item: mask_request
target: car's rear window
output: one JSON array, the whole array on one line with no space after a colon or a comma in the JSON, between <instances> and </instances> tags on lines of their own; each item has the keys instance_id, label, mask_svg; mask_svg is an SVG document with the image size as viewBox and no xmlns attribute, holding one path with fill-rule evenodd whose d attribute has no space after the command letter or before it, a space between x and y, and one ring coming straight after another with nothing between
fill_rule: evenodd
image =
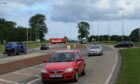
<instances>
[{"instance_id":1,"label":"car's rear window","mask_svg":"<svg viewBox=\"0 0 140 84\"><path fill-rule=\"evenodd\" d=\"M90 49L99 49L101 47L99 46L91 46Z\"/></svg>"},{"instance_id":2,"label":"car's rear window","mask_svg":"<svg viewBox=\"0 0 140 84\"><path fill-rule=\"evenodd\" d=\"M48 62L67 62L74 61L74 53L70 52L63 52L59 53L55 53L49 58Z\"/></svg>"}]
</instances>

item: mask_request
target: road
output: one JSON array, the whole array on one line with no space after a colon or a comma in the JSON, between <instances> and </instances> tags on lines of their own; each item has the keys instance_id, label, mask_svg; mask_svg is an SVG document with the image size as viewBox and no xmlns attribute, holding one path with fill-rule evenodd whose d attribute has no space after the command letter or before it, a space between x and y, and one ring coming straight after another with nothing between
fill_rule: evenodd
<instances>
[{"instance_id":1,"label":"road","mask_svg":"<svg viewBox=\"0 0 140 84\"><path fill-rule=\"evenodd\" d=\"M79 81L77 83L73 82L57 82L57 83L58 84L107 84L108 81L111 76L112 70L114 66L114 65L116 62L116 58L117 56L115 51L109 46L104 46L103 49L104 47L103 51L104 49L104 55L102 56L92 56L88 57L87 54L87 49L80 49L81 55L84 56L86 63L86 75L84 76L80 76ZM0 76L0 84L42 84L40 77L41 70L42 68L42 64L40 64L38 65L26 68L19 70L6 74ZM91 45L87 45L88 48ZM56 81L55 83L52 84L56 84ZM45 52L44 50L43 52Z\"/></svg>"},{"instance_id":2,"label":"road","mask_svg":"<svg viewBox=\"0 0 140 84\"><path fill-rule=\"evenodd\" d=\"M80 76L79 81L77 83L71 82L60 82L62 83L57 82L57 84L106 84L111 73L112 69L114 66L116 60L116 56L117 56L115 52L112 48L105 46L104 47L104 55L102 56L93 56L87 57L87 52L87 50L81 50L82 54L85 55L86 55L85 59L86 61L86 75L84 76ZM30 83L27 84L42 84L41 79L39 78L35 80L30 82ZM54 84L56 84L55 82Z\"/></svg>"}]
</instances>

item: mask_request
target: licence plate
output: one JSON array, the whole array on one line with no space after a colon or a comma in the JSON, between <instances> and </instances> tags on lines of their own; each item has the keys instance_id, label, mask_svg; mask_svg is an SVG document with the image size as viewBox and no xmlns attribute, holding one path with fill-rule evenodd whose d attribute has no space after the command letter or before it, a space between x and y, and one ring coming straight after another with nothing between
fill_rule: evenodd
<instances>
[{"instance_id":1,"label":"licence plate","mask_svg":"<svg viewBox=\"0 0 140 84\"><path fill-rule=\"evenodd\" d=\"M54 74L50 75L50 78L61 78L62 76L62 74Z\"/></svg>"}]
</instances>

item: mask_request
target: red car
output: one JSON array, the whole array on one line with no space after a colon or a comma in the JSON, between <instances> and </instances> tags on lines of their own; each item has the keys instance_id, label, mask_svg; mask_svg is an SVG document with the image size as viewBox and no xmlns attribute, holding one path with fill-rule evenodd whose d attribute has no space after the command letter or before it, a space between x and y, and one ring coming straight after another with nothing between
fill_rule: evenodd
<instances>
[{"instance_id":1,"label":"red car","mask_svg":"<svg viewBox=\"0 0 140 84\"><path fill-rule=\"evenodd\" d=\"M80 54L78 50L66 50L62 51L59 51L55 53L48 59L46 63L45 62L43 68L41 72L42 82L45 83L48 81L68 81L66 80L72 81L70 80L77 82L79 77L79 75L85 75L85 63L83 58Z\"/></svg>"}]
</instances>

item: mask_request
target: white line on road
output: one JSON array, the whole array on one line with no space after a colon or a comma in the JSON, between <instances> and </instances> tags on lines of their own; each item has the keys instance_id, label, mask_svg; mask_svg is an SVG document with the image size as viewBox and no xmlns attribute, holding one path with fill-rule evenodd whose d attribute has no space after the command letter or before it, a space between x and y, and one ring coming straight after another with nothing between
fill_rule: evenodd
<instances>
[{"instance_id":1,"label":"white line on road","mask_svg":"<svg viewBox=\"0 0 140 84\"><path fill-rule=\"evenodd\" d=\"M27 83L28 84L32 84L37 81L41 80L41 78L40 78L33 80Z\"/></svg>"},{"instance_id":2,"label":"white line on road","mask_svg":"<svg viewBox=\"0 0 140 84\"><path fill-rule=\"evenodd\" d=\"M13 72L13 73L22 75L26 75L29 76L33 74L29 74L17 72Z\"/></svg>"},{"instance_id":3,"label":"white line on road","mask_svg":"<svg viewBox=\"0 0 140 84\"><path fill-rule=\"evenodd\" d=\"M0 79L0 81L1 81L12 84L15 82L3 79Z\"/></svg>"},{"instance_id":4,"label":"white line on road","mask_svg":"<svg viewBox=\"0 0 140 84\"><path fill-rule=\"evenodd\" d=\"M111 46L111 47L115 53L116 57L115 63L112 69L110 74L105 83L105 84L109 84L110 81L112 76L113 76L113 74L117 65L118 58L118 54L115 49Z\"/></svg>"}]
</instances>

